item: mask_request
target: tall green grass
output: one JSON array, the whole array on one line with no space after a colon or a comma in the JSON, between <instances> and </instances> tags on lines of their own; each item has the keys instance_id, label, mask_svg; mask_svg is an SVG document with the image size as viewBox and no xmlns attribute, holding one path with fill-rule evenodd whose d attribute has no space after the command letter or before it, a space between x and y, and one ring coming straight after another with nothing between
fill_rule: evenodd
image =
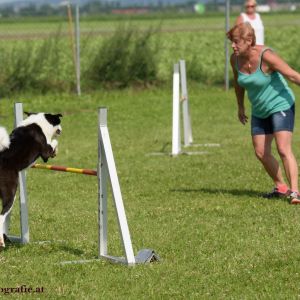
<instances>
[{"instance_id":1,"label":"tall green grass","mask_svg":"<svg viewBox=\"0 0 300 300\"><path fill-rule=\"evenodd\" d=\"M140 84L144 86L157 81L158 69L159 50L157 41L153 41L153 36L159 29L149 29L145 32L138 32L137 29L130 26L119 27L112 36L105 39L104 40L91 61L90 66L86 71L86 76L94 87L98 85L121 88L127 87L134 84Z\"/></svg>"},{"instance_id":2,"label":"tall green grass","mask_svg":"<svg viewBox=\"0 0 300 300\"><path fill-rule=\"evenodd\" d=\"M34 91L40 93L45 93L51 91L71 91L73 84L73 74L70 68L73 63L71 58L65 57L66 53L61 50L65 48L65 42L62 38L59 30L55 35L44 40L33 42L26 42L10 44L10 46L1 46L0 62L2 66L0 73L0 93L3 95L9 95L20 92L29 91Z\"/></svg>"},{"instance_id":3,"label":"tall green grass","mask_svg":"<svg viewBox=\"0 0 300 300\"><path fill-rule=\"evenodd\" d=\"M224 47L225 37L223 16L205 17L183 17L177 19L171 18L162 21L156 18L152 19L115 20L84 20L81 24L82 31L81 48L81 87L83 92L101 87L112 88L123 88L129 86L145 86L170 82L173 64L180 59L186 59L189 79L206 85L219 86L223 81L225 56ZM1 45L0 61L2 66L0 73L0 92L5 95L20 91L31 91L41 92L62 91L67 92L75 90L75 72L72 49L70 45L70 39L65 30L57 30L57 34L49 39L10 41ZM300 47L298 36L299 26L297 14L281 15L263 15L266 32L266 45L271 46L296 70L300 69L299 53ZM32 27L27 22L23 28L18 28L17 24L3 23L0 27L6 32L19 33L27 36L30 32L34 33L36 28L36 21ZM55 27L55 22L50 22L52 33ZM230 21L233 25L234 16ZM289 40L281 38L288 36ZM43 33L39 27L39 34Z\"/></svg>"}]
</instances>

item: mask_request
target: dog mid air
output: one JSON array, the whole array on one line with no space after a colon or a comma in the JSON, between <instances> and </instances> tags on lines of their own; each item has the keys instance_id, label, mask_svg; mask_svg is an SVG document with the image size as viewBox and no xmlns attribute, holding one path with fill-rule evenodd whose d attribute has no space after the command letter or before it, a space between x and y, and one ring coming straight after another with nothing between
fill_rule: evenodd
<instances>
[{"instance_id":1,"label":"dog mid air","mask_svg":"<svg viewBox=\"0 0 300 300\"><path fill-rule=\"evenodd\" d=\"M5 247L4 236L4 225L6 217L9 213L13 205L18 185L18 172L28 167L36 161L40 156L45 163L50 158L56 157L58 142L55 137L61 134L62 129L60 124L62 115L60 114L38 113L26 113L28 117L22 121L18 127L14 129L9 136L5 128L0 127L0 198L2 201L2 210L0 214L0 250Z\"/></svg>"}]
</instances>

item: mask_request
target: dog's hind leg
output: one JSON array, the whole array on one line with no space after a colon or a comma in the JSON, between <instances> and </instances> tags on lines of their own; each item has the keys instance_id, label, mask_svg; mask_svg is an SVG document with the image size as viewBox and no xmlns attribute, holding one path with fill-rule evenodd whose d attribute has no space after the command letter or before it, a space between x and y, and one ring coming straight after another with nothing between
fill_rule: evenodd
<instances>
[{"instance_id":1,"label":"dog's hind leg","mask_svg":"<svg viewBox=\"0 0 300 300\"><path fill-rule=\"evenodd\" d=\"M2 193L2 200L3 206L2 210L0 214L0 250L5 247L4 236L4 224L7 216L10 212L12 208L15 198L17 185L15 184L9 191L7 190L3 192Z\"/></svg>"}]
</instances>

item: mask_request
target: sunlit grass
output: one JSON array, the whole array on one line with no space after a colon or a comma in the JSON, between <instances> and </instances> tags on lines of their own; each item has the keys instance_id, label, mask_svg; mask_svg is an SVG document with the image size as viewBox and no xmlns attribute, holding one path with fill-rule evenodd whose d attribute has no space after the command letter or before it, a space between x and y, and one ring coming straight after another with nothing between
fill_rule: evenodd
<instances>
[{"instance_id":1,"label":"sunlit grass","mask_svg":"<svg viewBox=\"0 0 300 300\"><path fill-rule=\"evenodd\" d=\"M108 106L108 126L135 253L142 248L153 248L161 257L161 263L130 268L101 261L82 265L62 266L58 263L67 260L92 259L97 257L97 178L74 174L58 173L42 170L27 170L31 243L25 246L10 245L0 255L1 270L0 277L0 287L17 287L23 284L34 287L44 287L43 297L51 299L63 297L69 299L221 299L225 298L242 299L264 298L273 299L296 299L300 293L298 283L300 279L299 236L300 224L298 207L291 206L285 201L264 200L260 195L272 188L272 184L253 154L248 125L244 127L238 123L236 116L236 105L233 91L227 93L220 89L204 89L197 85L189 85L189 91L193 134L195 143L220 143L221 147L207 148L208 154L199 156L182 155L172 159L168 154L171 150L171 87L144 91L127 90L107 93L103 92L77 97L65 95L32 96L28 94L17 98L24 103L24 110L63 112L63 133L59 140L59 155L49 163L73 167L97 168L97 109L101 106ZM114 209L110 203L109 208L109 252L114 255L123 255ZM0 123L11 129L13 122L13 99L0 101ZM299 115L297 115L294 145L296 157L300 160ZM15 204L12 219L12 232L18 233L18 203ZM152 156L148 153L163 151L166 155ZM36 241L53 241L39 245ZM299 99L300 90L293 87ZM189 151L200 151L191 146ZM17 299L21 294L12 294Z\"/></svg>"}]
</instances>

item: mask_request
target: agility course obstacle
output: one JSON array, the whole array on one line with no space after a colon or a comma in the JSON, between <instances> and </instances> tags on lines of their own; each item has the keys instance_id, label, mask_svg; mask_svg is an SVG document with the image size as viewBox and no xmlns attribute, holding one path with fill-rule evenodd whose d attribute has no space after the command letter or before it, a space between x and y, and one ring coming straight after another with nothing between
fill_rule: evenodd
<instances>
[{"instance_id":1,"label":"agility course obstacle","mask_svg":"<svg viewBox=\"0 0 300 300\"><path fill-rule=\"evenodd\" d=\"M32 168L50 170L57 171L74 173L86 175L97 176L97 172L96 170L88 169L84 169L68 167L52 165L36 164L35 163L32 167Z\"/></svg>"},{"instance_id":2,"label":"agility course obstacle","mask_svg":"<svg viewBox=\"0 0 300 300\"><path fill-rule=\"evenodd\" d=\"M181 105L182 107L183 134L184 147L194 146L195 147L217 147L221 144L211 144L207 143L203 144L193 144L193 140L189 102L187 84L186 67L185 60L180 60L179 63L174 64L173 71L173 106L172 129L172 151L171 155L176 156L180 154L199 155L209 153L206 151L202 151L192 152L182 151L181 140Z\"/></svg>"},{"instance_id":3,"label":"agility course obstacle","mask_svg":"<svg viewBox=\"0 0 300 300\"><path fill-rule=\"evenodd\" d=\"M81 169L58 166L35 164L33 168L49 170L76 173L88 175L97 176L98 182L98 259L73 261L64 261L62 264L84 263L97 260L101 258L107 259L111 262L125 264L130 266L139 263L145 263L158 261L160 257L151 249L142 249L134 256L130 234L117 173L116 167L114 159L107 125L107 108L100 108L98 114L99 123L98 130L98 162L97 171L88 169ZM108 243L108 228L107 224L108 220L107 203L107 188L108 182L110 183L118 224L124 252L124 257L109 256L107 247ZM21 238L12 240L10 235L9 238L13 241L19 241L23 243L29 243L28 214L25 176L19 177L23 188L23 201L26 205L20 205L20 212L21 218L24 222L21 221ZM16 111L23 116L22 105L18 105ZM24 234L26 238L22 239L23 230L27 230ZM17 118L17 113L14 114Z\"/></svg>"},{"instance_id":4,"label":"agility course obstacle","mask_svg":"<svg viewBox=\"0 0 300 300\"><path fill-rule=\"evenodd\" d=\"M180 105L182 102L183 122L183 126L184 146L189 146L193 141L190 115L189 108L188 93L187 89L186 70L185 60L180 60L179 63L174 64L173 75L173 108L172 131L172 155L178 155L181 151L181 142L180 109Z\"/></svg>"}]
</instances>

